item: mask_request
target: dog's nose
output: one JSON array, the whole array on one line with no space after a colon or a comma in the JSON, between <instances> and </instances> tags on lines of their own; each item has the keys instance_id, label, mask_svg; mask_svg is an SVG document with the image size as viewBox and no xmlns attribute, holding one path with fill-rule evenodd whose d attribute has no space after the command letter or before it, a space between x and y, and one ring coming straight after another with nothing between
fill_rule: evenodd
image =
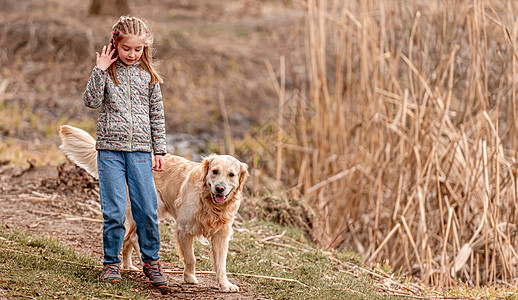
<instances>
[{"instance_id":1,"label":"dog's nose","mask_svg":"<svg viewBox=\"0 0 518 300\"><path fill-rule=\"evenodd\" d=\"M224 186L220 185L216 185L215 188L216 192L219 193L223 193L225 189Z\"/></svg>"}]
</instances>

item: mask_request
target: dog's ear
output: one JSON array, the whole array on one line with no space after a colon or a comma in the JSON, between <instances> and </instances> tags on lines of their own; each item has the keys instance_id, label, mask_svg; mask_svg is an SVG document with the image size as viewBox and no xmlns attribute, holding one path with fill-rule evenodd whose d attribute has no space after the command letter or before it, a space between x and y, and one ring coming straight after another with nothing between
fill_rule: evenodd
<instances>
[{"instance_id":1,"label":"dog's ear","mask_svg":"<svg viewBox=\"0 0 518 300\"><path fill-rule=\"evenodd\" d=\"M206 178L210 169L210 164L213 158L212 154L211 156L205 158L202 162L203 171L202 180L203 184L206 184Z\"/></svg>"},{"instance_id":2,"label":"dog's ear","mask_svg":"<svg viewBox=\"0 0 518 300\"><path fill-rule=\"evenodd\" d=\"M241 191L242 191L243 187L244 187L244 183L248 176L249 175L248 170L248 165L245 163L241 163L241 169L239 179L239 183L238 190Z\"/></svg>"}]
</instances>

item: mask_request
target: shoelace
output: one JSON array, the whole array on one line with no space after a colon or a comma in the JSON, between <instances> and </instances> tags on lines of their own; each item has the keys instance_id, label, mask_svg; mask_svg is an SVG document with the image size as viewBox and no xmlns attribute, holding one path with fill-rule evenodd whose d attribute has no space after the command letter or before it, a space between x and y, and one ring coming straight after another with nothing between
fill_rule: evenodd
<instances>
[{"instance_id":1,"label":"shoelace","mask_svg":"<svg viewBox=\"0 0 518 300\"><path fill-rule=\"evenodd\" d=\"M112 274L114 271L118 274L116 275L120 275L120 268L118 266L114 266L108 265L105 267L105 269L104 273L107 274Z\"/></svg>"},{"instance_id":2,"label":"shoelace","mask_svg":"<svg viewBox=\"0 0 518 300\"><path fill-rule=\"evenodd\" d=\"M147 267L148 265L149 274L152 276L159 275L157 276L162 276L163 274L162 272L160 263L157 264L156 267L152 266L150 263L146 263Z\"/></svg>"}]
</instances>

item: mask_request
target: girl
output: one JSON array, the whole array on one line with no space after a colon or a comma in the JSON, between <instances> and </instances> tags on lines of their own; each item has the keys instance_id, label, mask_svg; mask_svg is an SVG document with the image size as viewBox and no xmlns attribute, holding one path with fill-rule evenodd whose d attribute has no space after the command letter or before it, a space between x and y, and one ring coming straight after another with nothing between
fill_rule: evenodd
<instances>
[{"instance_id":1,"label":"girl","mask_svg":"<svg viewBox=\"0 0 518 300\"><path fill-rule=\"evenodd\" d=\"M96 53L97 60L84 94L84 104L89 108L99 109L96 143L101 205L103 216L103 233L104 267L101 275L102 279L111 282L121 282L119 255L125 234L126 192L128 191L131 204L131 212L137 224L137 232L143 263L143 271L154 287L164 287L168 284L159 264L159 254L160 242L157 211L157 199L152 170L159 172L164 169L164 155L166 151L164 113L161 92L159 84L162 80L153 67L151 53L153 37L144 22L134 17L122 17L112 28L112 41L108 46L104 46L100 54ZM152 167L151 151L154 152L155 167Z\"/></svg>"}]
</instances>

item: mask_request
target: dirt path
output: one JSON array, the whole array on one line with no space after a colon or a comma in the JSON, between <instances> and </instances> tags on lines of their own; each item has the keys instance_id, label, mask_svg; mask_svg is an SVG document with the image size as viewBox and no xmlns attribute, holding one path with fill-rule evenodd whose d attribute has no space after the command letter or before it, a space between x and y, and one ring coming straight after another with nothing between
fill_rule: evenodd
<instances>
[{"instance_id":1,"label":"dirt path","mask_svg":"<svg viewBox=\"0 0 518 300\"><path fill-rule=\"evenodd\" d=\"M73 250L95 256L102 262L102 231L100 219L101 215L97 192L98 188L97 182L79 168L68 163L58 167L35 167L27 169L5 166L0 168L0 222L0 226L5 226L19 228L31 233L48 237L55 239L67 245ZM234 278L229 279L239 285L242 291L238 293L223 293L218 290L214 275L198 275L199 285L184 284L182 274L167 274L169 282L169 288L166 292L162 293L148 286L146 278L140 273L131 273L129 278L141 282L145 287L149 299L259 299L251 294L250 287L244 282ZM164 268L170 270L181 271L183 266L164 262ZM175 245L163 245L162 249L169 249Z\"/></svg>"}]
</instances>

